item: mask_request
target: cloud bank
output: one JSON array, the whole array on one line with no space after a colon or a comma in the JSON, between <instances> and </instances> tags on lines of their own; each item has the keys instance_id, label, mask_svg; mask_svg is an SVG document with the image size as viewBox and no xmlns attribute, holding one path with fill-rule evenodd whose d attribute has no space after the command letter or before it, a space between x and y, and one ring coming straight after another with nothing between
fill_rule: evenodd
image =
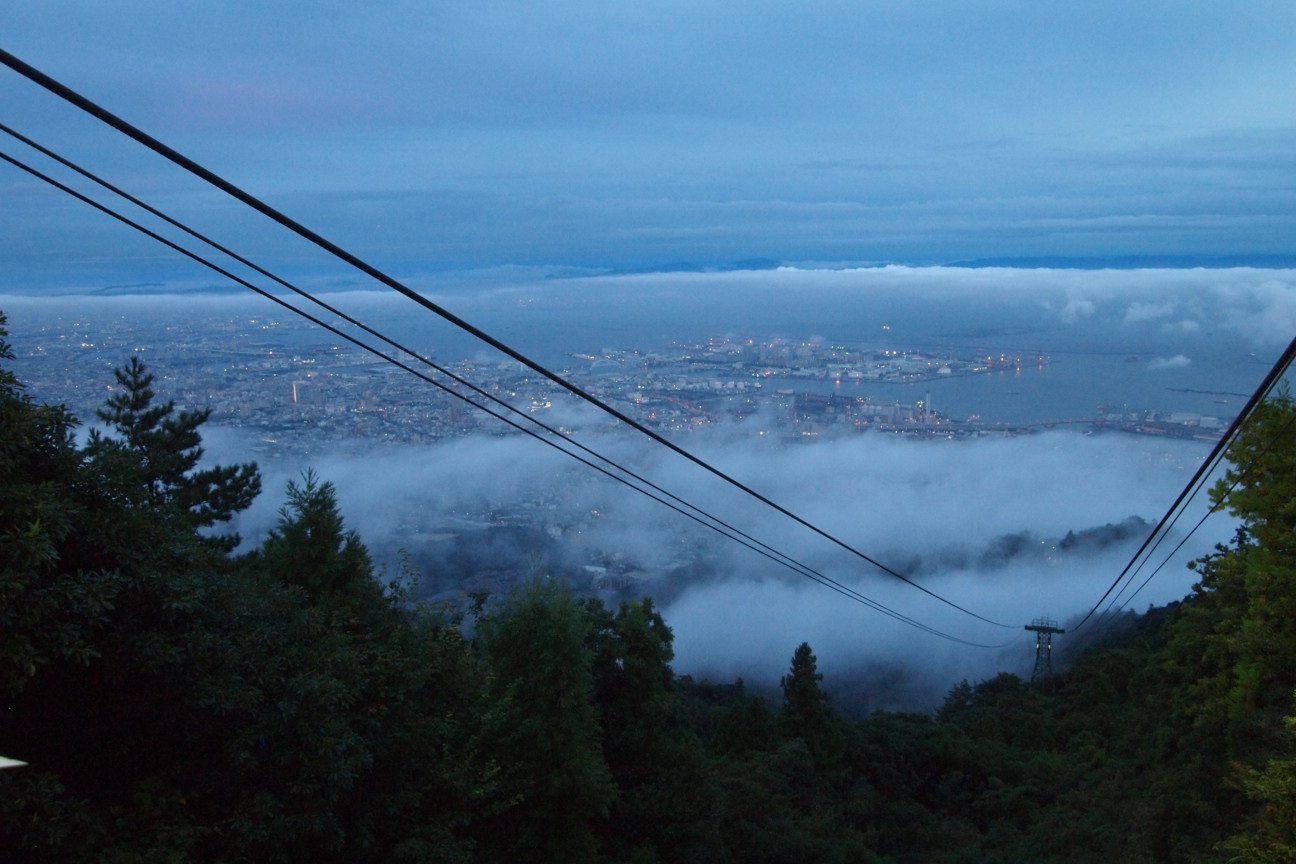
<instances>
[{"instance_id":1,"label":"cloud bank","mask_svg":"<svg viewBox=\"0 0 1296 864\"><path fill-rule=\"evenodd\" d=\"M677 672L720 680L742 677L757 688L776 685L797 643L810 641L830 678L836 676L853 706L932 707L952 682L1010 671L1029 675L1034 643L1021 626L1042 614L1065 621L1088 611L1119 572L1142 535L1068 548L1065 537L1137 516L1154 523L1204 453L1201 444L1114 435L1091 436L1059 431L1014 439L932 443L869 435L808 446L769 449L729 431L697 443L700 454L856 549L901 569L947 600L1010 626L997 628L959 613L656 449L625 438L600 439L596 445L655 481L822 573L909 617L963 640L1000 648L972 647L916 630L800 576L525 439L476 438L424 447L317 456L310 464L337 486L344 515L375 551L403 547L431 568L457 566L446 539L452 534L477 544L477 568L523 571L533 563L598 593L590 562L635 572L637 582L603 594L611 601L644 593L656 597L676 635ZM1214 519L1130 607L1179 598L1194 580L1183 564L1228 536L1231 528ZM289 466L273 466L264 497L235 527L252 539L271 525ZM484 529L483 514L525 513L525 529ZM446 597L455 590L430 571L428 579ZM212 455L234 442L217 439Z\"/></svg>"}]
</instances>

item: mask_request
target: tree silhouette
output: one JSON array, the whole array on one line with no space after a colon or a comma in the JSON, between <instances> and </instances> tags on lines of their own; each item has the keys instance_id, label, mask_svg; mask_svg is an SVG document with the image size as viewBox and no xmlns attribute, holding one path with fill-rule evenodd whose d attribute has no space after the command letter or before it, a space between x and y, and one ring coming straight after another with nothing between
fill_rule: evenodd
<instances>
[{"instance_id":1,"label":"tree silhouette","mask_svg":"<svg viewBox=\"0 0 1296 864\"><path fill-rule=\"evenodd\" d=\"M195 470L203 454L199 429L210 418L211 410L177 411L174 400L155 405L154 377L136 356L114 373L118 388L96 415L116 432L113 439L102 435L93 429L86 453L103 466L105 472L126 484L118 488L130 502L157 507L172 507L193 528L210 527L216 523L229 521L235 513L247 508L260 492L261 479L254 463ZM222 547L231 550L238 544L237 536L220 540Z\"/></svg>"},{"instance_id":2,"label":"tree silhouette","mask_svg":"<svg viewBox=\"0 0 1296 864\"><path fill-rule=\"evenodd\" d=\"M828 704L830 697L819 685L823 677L817 670L817 659L808 643L803 642L796 650L792 658L790 673L782 678L783 701L780 716L784 729L791 734L805 737L823 730L833 712Z\"/></svg>"}]
</instances>

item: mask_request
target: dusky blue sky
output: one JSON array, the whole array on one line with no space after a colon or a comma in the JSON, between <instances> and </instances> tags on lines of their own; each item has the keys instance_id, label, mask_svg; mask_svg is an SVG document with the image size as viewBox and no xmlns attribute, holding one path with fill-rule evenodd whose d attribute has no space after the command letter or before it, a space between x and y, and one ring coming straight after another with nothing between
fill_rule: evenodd
<instances>
[{"instance_id":1,"label":"dusky blue sky","mask_svg":"<svg viewBox=\"0 0 1296 864\"><path fill-rule=\"evenodd\" d=\"M0 7L2 47L375 262L402 272L519 265L647 268L684 260L712 266L752 258L829 263L938 263L992 257L1289 255L1296 222L1296 4L1277 2L951 0L776 2L431 2L424 0L232 0L162 4L140 0L9 0ZM2 121L225 238L306 266L261 223L7 70L0 70ZM5 166L0 171L0 252L14 277L60 265L88 280L123 266L145 279L166 255ZM31 155L6 138L4 151Z\"/></svg>"}]
</instances>

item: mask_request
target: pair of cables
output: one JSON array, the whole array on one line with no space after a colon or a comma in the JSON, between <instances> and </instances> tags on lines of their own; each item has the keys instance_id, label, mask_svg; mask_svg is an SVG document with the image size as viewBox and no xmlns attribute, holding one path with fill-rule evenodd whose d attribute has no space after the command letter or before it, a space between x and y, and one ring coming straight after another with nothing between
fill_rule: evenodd
<instances>
[{"instance_id":1,"label":"pair of cables","mask_svg":"<svg viewBox=\"0 0 1296 864\"><path fill-rule=\"evenodd\" d=\"M255 264L6 126L0 126L5 133L169 224L392 347L409 358L468 389L497 407L476 401L456 389L346 333L218 265L8 155L0 153L0 158L155 240L410 373L602 473L795 572L886 615L935 636L975 647L1005 647L972 642L929 626L889 608L760 541L724 521L670 493L622 465L604 457L462 378ZM823 531L562 378L419 295L379 271L103 109L1 50L0 61L141 143L354 266L559 385L767 505L860 558L960 612L999 627L1013 627L975 613L927 589ZM549 438L504 415L512 411L549 434Z\"/></svg>"},{"instance_id":2,"label":"pair of cables","mask_svg":"<svg viewBox=\"0 0 1296 864\"><path fill-rule=\"evenodd\" d=\"M1222 508L1230 492L1243 482L1287 433L1296 421L1296 414L1277 430L1247 465L1241 467L1219 502L1215 502L1165 557L1125 599L1121 599L1130 588L1138 574L1151 559L1190 504L1205 487L1209 479L1228 455L1228 449L1262 404L1269 399L1296 358L1296 339L1293 339L1270 369L1229 427L1147 538L1100 598L1078 623L1071 628L1072 633L1079 631L1092 619L1095 635L1105 628L1138 595L1212 515ZM1106 607L1097 618L1092 618L1105 603Z\"/></svg>"},{"instance_id":3,"label":"pair of cables","mask_svg":"<svg viewBox=\"0 0 1296 864\"><path fill-rule=\"evenodd\" d=\"M283 214L1 49L0 62L197 176L496 349L653 440L868 563L961 612L996 626L1011 627L977 614L938 595L810 523L501 342L497 340ZM539 439L662 503L812 579L869 604L875 609L938 636L959 640L888 609L783 554L584 447L576 445L618 472L599 466L544 437ZM1183 541L1120 606L1116 606L1135 577L1177 521L1184 505L1199 492L1241 423L1272 385L1261 387L1207 460L1113 583L1073 630L1081 629L1111 596L1105 616L1129 603L1182 545ZM422 363L510 411L514 409L492 395L426 359L164 215L6 128L5 131L217 249ZM7 156L3 158L260 294L371 352L391 361L386 355L133 222ZM518 429L534 434L494 410L396 360L392 362ZM1274 380L1289 362L1295 341L1285 354L1286 363L1276 364L1269 377ZM562 434L540 424L551 436Z\"/></svg>"}]
</instances>

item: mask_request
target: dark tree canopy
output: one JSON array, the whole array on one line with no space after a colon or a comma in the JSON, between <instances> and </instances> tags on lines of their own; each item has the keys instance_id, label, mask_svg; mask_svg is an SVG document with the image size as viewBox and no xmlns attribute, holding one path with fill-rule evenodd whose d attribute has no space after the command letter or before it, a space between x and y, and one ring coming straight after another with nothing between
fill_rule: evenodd
<instances>
[{"instance_id":1,"label":"dark tree canopy","mask_svg":"<svg viewBox=\"0 0 1296 864\"><path fill-rule=\"evenodd\" d=\"M479 642L494 676L491 692L499 711L491 731L505 789L518 801L485 828L478 840L494 860L591 862L597 860L596 820L606 815L616 792L601 747L601 730L593 698L592 653L589 646L590 624L569 587L544 577L521 584L504 604L479 622Z\"/></svg>"},{"instance_id":2,"label":"dark tree canopy","mask_svg":"<svg viewBox=\"0 0 1296 864\"><path fill-rule=\"evenodd\" d=\"M94 635L105 623L122 583L114 571L78 557L87 506L91 506L77 480L83 473L83 457L72 443L76 420L63 407L34 405L13 373L0 366L0 703L21 691L42 666L55 661L86 663L98 655ZM13 353L6 339L5 316L0 313L0 362L12 359Z\"/></svg>"}]
</instances>

